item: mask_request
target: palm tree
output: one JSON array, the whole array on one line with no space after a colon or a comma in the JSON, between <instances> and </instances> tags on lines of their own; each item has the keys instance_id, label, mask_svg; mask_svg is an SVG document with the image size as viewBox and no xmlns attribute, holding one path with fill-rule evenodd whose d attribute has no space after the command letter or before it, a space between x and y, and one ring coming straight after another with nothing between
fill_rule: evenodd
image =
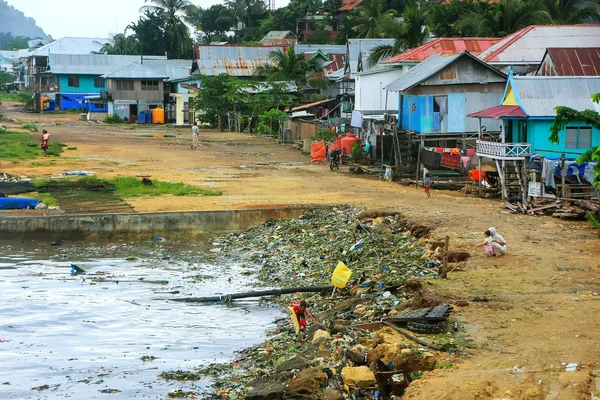
<instances>
[{"instance_id":1,"label":"palm tree","mask_svg":"<svg viewBox=\"0 0 600 400\"><path fill-rule=\"evenodd\" d=\"M383 7L382 0L371 0L368 4L363 5L358 8L355 20L357 23L352 29L358 33L358 37L369 38L379 38L389 36L391 27L393 26L394 18L396 11L392 9L382 12Z\"/></svg>"},{"instance_id":2,"label":"palm tree","mask_svg":"<svg viewBox=\"0 0 600 400\"><path fill-rule=\"evenodd\" d=\"M139 10L142 12L148 11L153 12L158 12L164 20L165 24L165 34L169 48L168 51L170 57L175 58L186 57L191 53L193 45L187 25L185 23L187 16L193 13L194 6L187 0L145 0L146 3L152 3L143 7Z\"/></svg>"},{"instance_id":3,"label":"palm tree","mask_svg":"<svg viewBox=\"0 0 600 400\"><path fill-rule=\"evenodd\" d=\"M313 61L307 61L303 54L295 54L295 45L291 45L285 50L278 50L270 52L270 58L271 62L258 67L255 74L261 76L265 76L270 81L294 81L301 85L305 85L308 83L307 76L310 72L315 72L320 70L320 66Z\"/></svg>"},{"instance_id":4,"label":"palm tree","mask_svg":"<svg viewBox=\"0 0 600 400\"><path fill-rule=\"evenodd\" d=\"M120 55L135 55L140 54L140 44L135 36L128 36L123 33L119 34L113 34L110 39L107 43L103 44L100 50L97 54Z\"/></svg>"},{"instance_id":5,"label":"palm tree","mask_svg":"<svg viewBox=\"0 0 600 400\"><path fill-rule=\"evenodd\" d=\"M372 51L367 61L368 65L371 67L377 64L379 61L384 60L409 49L416 47L422 44L425 39L429 36L429 30L427 26L427 12L416 5L412 5L405 8L405 12L402 16L402 21L393 26L393 35L395 39L394 45L380 45L375 47Z\"/></svg>"},{"instance_id":6,"label":"palm tree","mask_svg":"<svg viewBox=\"0 0 600 400\"><path fill-rule=\"evenodd\" d=\"M575 24L587 22L600 22L599 0L543 0L543 5L555 24Z\"/></svg>"},{"instance_id":7,"label":"palm tree","mask_svg":"<svg viewBox=\"0 0 600 400\"><path fill-rule=\"evenodd\" d=\"M504 37L518 30L530 25L541 24L548 24L552 23L552 19L539 0L501 0L498 2L490 5L481 13L472 13L457 22L456 26L459 31L473 28L478 36L485 37Z\"/></svg>"}]
</instances>

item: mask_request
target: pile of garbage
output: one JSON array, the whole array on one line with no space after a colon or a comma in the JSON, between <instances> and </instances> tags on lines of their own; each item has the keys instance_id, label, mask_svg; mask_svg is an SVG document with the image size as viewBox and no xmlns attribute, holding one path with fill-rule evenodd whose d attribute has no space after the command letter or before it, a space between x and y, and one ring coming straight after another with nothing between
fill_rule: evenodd
<instances>
[{"instance_id":1,"label":"pile of garbage","mask_svg":"<svg viewBox=\"0 0 600 400\"><path fill-rule=\"evenodd\" d=\"M434 252L417 239L430 232L427 227L409 224L399 213L366 212L347 205L324 210L315 210L289 221L269 221L248 231L229 235L213 242L219 254L238 255L243 262L257 265L258 286L285 288L331 285L332 273L340 261L352 271L351 278L343 289L312 294L300 293L275 297L274 301L286 307L293 301L305 300L317 323L309 322L306 331L296 332L288 317L280 319L265 342L241 352L233 363L212 364L194 372L214 379L213 392L205 394L205 398L258 400L287 398L328 399L379 399L383 385L380 379L388 379L390 375L376 375L371 368L376 364L394 371L404 371L404 388L441 362L451 363L454 349L461 347L450 323L448 331L427 338L431 343L402 334L401 329L376 324L405 310L439 305L444 302L419 279L437 277L439 263Z\"/></svg>"}]
</instances>

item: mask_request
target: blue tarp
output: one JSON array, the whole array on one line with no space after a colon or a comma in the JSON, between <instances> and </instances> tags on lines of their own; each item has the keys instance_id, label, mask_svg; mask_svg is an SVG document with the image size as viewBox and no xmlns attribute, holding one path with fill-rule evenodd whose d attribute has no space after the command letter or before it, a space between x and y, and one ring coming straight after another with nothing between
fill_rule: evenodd
<instances>
[{"instance_id":1,"label":"blue tarp","mask_svg":"<svg viewBox=\"0 0 600 400\"><path fill-rule=\"evenodd\" d=\"M22 198L0 197L0 209L22 209L35 208L41 201L36 199Z\"/></svg>"}]
</instances>

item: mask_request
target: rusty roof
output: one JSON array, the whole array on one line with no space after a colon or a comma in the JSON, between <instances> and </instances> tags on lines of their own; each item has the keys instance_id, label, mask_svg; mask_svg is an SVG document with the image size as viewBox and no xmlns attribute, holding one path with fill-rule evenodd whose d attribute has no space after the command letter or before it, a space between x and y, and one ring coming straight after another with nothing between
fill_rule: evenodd
<instances>
[{"instance_id":1,"label":"rusty roof","mask_svg":"<svg viewBox=\"0 0 600 400\"><path fill-rule=\"evenodd\" d=\"M520 64L537 64L541 62L548 47L595 47L600 46L600 24L585 24L583 25L533 25L522 29L504 38L481 54L480 58L486 62L515 65Z\"/></svg>"},{"instance_id":2,"label":"rusty roof","mask_svg":"<svg viewBox=\"0 0 600 400\"><path fill-rule=\"evenodd\" d=\"M284 50L284 47L270 46L254 46L226 45L222 46L196 45L195 48L197 69L196 73L205 75L214 76L222 74L228 74L234 76L242 76L246 77L253 76L257 68L267 63L271 63L270 56L271 53L278 50Z\"/></svg>"},{"instance_id":3,"label":"rusty roof","mask_svg":"<svg viewBox=\"0 0 600 400\"><path fill-rule=\"evenodd\" d=\"M342 5L338 10L339 11L349 11L359 6L363 3L363 0L343 0L343 4Z\"/></svg>"},{"instance_id":4,"label":"rusty roof","mask_svg":"<svg viewBox=\"0 0 600 400\"><path fill-rule=\"evenodd\" d=\"M548 48L544 58L549 57L553 66L555 75L562 76L600 76L600 47L592 48Z\"/></svg>"},{"instance_id":5,"label":"rusty roof","mask_svg":"<svg viewBox=\"0 0 600 400\"><path fill-rule=\"evenodd\" d=\"M466 50L472 54L477 56L494 44L498 43L502 39L496 38L438 38L420 46L392 57L382 62L384 64L407 63L419 63L427 59L434 54L451 55L458 54Z\"/></svg>"},{"instance_id":6,"label":"rusty roof","mask_svg":"<svg viewBox=\"0 0 600 400\"><path fill-rule=\"evenodd\" d=\"M336 99L326 99L324 100L318 101L310 103L300 105L300 106L293 107L291 110L294 111L298 111L303 110L319 105L334 101Z\"/></svg>"},{"instance_id":7,"label":"rusty roof","mask_svg":"<svg viewBox=\"0 0 600 400\"><path fill-rule=\"evenodd\" d=\"M526 118L527 116L520 106L513 106L500 105L489 108L467 115L468 117L475 118L489 118L498 119L504 117L511 117Z\"/></svg>"}]
</instances>

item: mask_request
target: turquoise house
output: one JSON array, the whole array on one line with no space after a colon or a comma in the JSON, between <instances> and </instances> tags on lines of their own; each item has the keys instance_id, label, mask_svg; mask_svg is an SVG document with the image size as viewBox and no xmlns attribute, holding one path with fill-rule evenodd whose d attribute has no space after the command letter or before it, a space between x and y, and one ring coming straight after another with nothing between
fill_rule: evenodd
<instances>
[{"instance_id":1,"label":"turquoise house","mask_svg":"<svg viewBox=\"0 0 600 400\"><path fill-rule=\"evenodd\" d=\"M60 110L78 109L84 112L107 112L107 103L100 99L100 93L106 91L106 82L101 76L140 60L141 56L115 56L96 54L73 55L69 54L50 54L48 58L48 68L44 74L52 78L48 81L55 82L45 91L55 99L56 108Z\"/></svg>"},{"instance_id":2,"label":"turquoise house","mask_svg":"<svg viewBox=\"0 0 600 400\"><path fill-rule=\"evenodd\" d=\"M569 123L559 134L560 143L556 144L549 141L550 129L556 115L555 108L559 106L565 106L580 111L588 109L600 111L600 105L595 103L591 99L592 94L600 93L600 77L596 76L573 77L543 76L528 76L520 77L510 74L506 86L503 97L498 105L469 115L469 117L502 120L504 128L503 143L529 144L528 154L536 154L547 157L556 158L565 152L567 158L573 159L592 147L600 145L600 131L581 121Z\"/></svg>"}]
</instances>

